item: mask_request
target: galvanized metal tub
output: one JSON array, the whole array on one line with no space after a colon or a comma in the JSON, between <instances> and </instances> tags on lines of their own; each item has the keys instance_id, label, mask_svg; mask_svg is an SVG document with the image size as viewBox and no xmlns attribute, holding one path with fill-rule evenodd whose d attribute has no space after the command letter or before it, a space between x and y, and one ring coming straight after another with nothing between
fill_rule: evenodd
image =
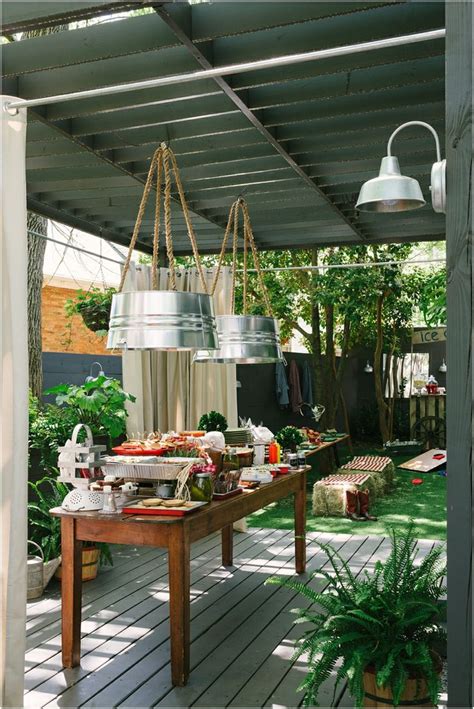
<instances>
[{"instance_id":1,"label":"galvanized metal tub","mask_svg":"<svg viewBox=\"0 0 474 709\"><path fill-rule=\"evenodd\" d=\"M279 325L275 318L265 316L245 315L225 315L216 317L217 330L219 341L219 349L213 352L209 350L200 350L195 355L193 361L200 362L254 364L273 363L284 360L280 342Z\"/></svg>"},{"instance_id":2,"label":"galvanized metal tub","mask_svg":"<svg viewBox=\"0 0 474 709\"><path fill-rule=\"evenodd\" d=\"M194 350L204 348L214 351L218 346L218 342L212 297L206 294L175 291L163 291L151 290L119 293L113 296L107 345L107 349L168 350Z\"/></svg>"}]
</instances>

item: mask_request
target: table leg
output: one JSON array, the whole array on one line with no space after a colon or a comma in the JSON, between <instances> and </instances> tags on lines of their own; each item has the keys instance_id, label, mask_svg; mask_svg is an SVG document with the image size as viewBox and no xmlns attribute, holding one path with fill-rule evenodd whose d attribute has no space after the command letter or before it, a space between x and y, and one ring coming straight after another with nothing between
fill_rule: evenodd
<instances>
[{"instance_id":1,"label":"table leg","mask_svg":"<svg viewBox=\"0 0 474 709\"><path fill-rule=\"evenodd\" d=\"M178 523L171 526L168 549L169 557L170 622L171 658L171 665L172 683L176 686L184 686L187 682L189 674L190 639L190 546L188 528L183 524Z\"/></svg>"},{"instance_id":2,"label":"table leg","mask_svg":"<svg viewBox=\"0 0 474 709\"><path fill-rule=\"evenodd\" d=\"M221 532L222 540L222 566L233 566L233 525L231 524L222 528Z\"/></svg>"},{"instance_id":3,"label":"table leg","mask_svg":"<svg viewBox=\"0 0 474 709\"><path fill-rule=\"evenodd\" d=\"M340 465L340 460L337 442L333 448L335 463L337 468L340 468L341 464Z\"/></svg>"},{"instance_id":4,"label":"table leg","mask_svg":"<svg viewBox=\"0 0 474 709\"><path fill-rule=\"evenodd\" d=\"M62 566L61 592L62 596L62 661L64 667L70 668L80 664L81 618L82 572L82 543L76 539L76 520L71 517L61 517L61 544Z\"/></svg>"},{"instance_id":5,"label":"table leg","mask_svg":"<svg viewBox=\"0 0 474 709\"><path fill-rule=\"evenodd\" d=\"M300 489L295 493L294 506L295 528L295 567L298 574L304 573L306 565L306 543L305 539L306 523L306 473L300 476Z\"/></svg>"}]
</instances>

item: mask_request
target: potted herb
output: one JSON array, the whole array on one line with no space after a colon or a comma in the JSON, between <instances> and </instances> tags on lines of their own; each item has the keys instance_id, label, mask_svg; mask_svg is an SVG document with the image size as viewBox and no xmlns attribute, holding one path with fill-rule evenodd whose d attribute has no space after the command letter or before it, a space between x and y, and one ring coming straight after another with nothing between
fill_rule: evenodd
<instances>
[{"instance_id":1,"label":"potted herb","mask_svg":"<svg viewBox=\"0 0 474 709\"><path fill-rule=\"evenodd\" d=\"M56 394L56 405L63 410L69 411L77 421L89 425L94 436L107 436L109 444L115 439L125 434L127 417L126 402L136 402L136 397L124 391L119 380L102 376L80 385L61 384L46 391L45 394Z\"/></svg>"},{"instance_id":2,"label":"potted herb","mask_svg":"<svg viewBox=\"0 0 474 709\"><path fill-rule=\"evenodd\" d=\"M51 516L50 509L61 506L63 499L69 492L69 486L47 476L37 482L27 482L33 494L35 500L28 502L28 514L29 536L30 540L36 543L43 551L45 566L45 576L50 578L55 570L57 578L61 578L61 529L60 518ZM97 576L99 561L102 565L113 564L110 548L106 543L89 543L82 548L82 581L89 580Z\"/></svg>"},{"instance_id":3,"label":"potted herb","mask_svg":"<svg viewBox=\"0 0 474 709\"><path fill-rule=\"evenodd\" d=\"M297 615L296 623L310 623L299 643L294 657L308 656L308 672L300 688L305 691L304 706L317 706L318 690L338 664L335 692L340 681L346 678L357 707L368 706L386 707L403 705L436 706L440 687L439 673L442 665L434 650L444 635L440 625L442 607L440 600L445 591L442 580L446 572L443 546L436 546L419 564L415 564L416 542L413 521L406 530L400 531L390 530L391 553L385 562L377 561L373 572L354 576L348 565L330 545L320 544L332 567L330 573L321 568L314 573L327 581L327 587L321 592L290 579L271 578L268 582L287 586L309 599L311 606L294 610Z\"/></svg>"},{"instance_id":4,"label":"potted herb","mask_svg":"<svg viewBox=\"0 0 474 709\"><path fill-rule=\"evenodd\" d=\"M281 446L282 450L286 450L290 449L294 452L297 448L304 440L304 436L301 431L297 427L293 426L286 426L279 431L275 436L276 439Z\"/></svg>"},{"instance_id":5,"label":"potted herb","mask_svg":"<svg viewBox=\"0 0 474 709\"><path fill-rule=\"evenodd\" d=\"M198 430L203 430L207 432L216 431L224 432L228 429L228 424L226 419L221 413L214 411L209 411L211 412L202 415L199 421Z\"/></svg>"},{"instance_id":6,"label":"potted herb","mask_svg":"<svg viewBox=\"0 0 474 709\"><path fill-rule=\"evenodd\" d=\"M106 288L105 290L95 287L91 287L88 291L78 290L76 297L73 299L68 299L65 304L66 313L69 318L78 313L82 317L83 321L87 328L100 336L104 336L108 332L112 299L116 292L116 288Z\"/></svg>"}]
</instances>

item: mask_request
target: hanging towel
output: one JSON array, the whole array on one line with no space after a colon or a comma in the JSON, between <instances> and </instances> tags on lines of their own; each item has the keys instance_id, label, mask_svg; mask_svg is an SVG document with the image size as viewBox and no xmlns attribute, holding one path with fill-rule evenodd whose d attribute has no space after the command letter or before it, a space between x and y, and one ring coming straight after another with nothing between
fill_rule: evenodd
<instances>
[{"instance_id":1,"label":"hanging towel","mask_svg":"<svg viewBox=\"0 0 474 709\"><path fill-rule=\"evenodd\" d=\"M296 413L300 411L303 404L303 400L300 383L300 379L298 367L295 360L292 360L289 367L289 376L290 398L291 410Z\"/></svg>"},{"instance_id":2,"label":"hanging towel","mask_svg":"<svg viewBox=\"0 0 474 709\"><path fill-rule=\"evenodd\" d=\"M305 405L313 406L312 379L311 368L306 358L303 363L302 372L301 387L302 397Z\"/></svg>"},{"instance_id":3,"label":"hanging towel","mask_svg":"<svg viewBox=\"0 0 474 709\"><path fill-rule=\"evenodd\" d=\"M275 373L276 395L278 404L282 408L286 408L289 404L289 388L284 365L283 362L276 362Z\"/></svg>"}]
</instances>

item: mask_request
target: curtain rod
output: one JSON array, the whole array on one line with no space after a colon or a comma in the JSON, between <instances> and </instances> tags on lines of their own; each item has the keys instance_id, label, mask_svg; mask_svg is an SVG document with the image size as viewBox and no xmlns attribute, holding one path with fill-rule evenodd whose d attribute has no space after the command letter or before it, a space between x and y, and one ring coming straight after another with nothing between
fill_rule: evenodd
<instances>
[{"instance_id":1,"label":"curtain rod","mask_svg":"<svg viewBox=\"0 0 474 709\"><path fill-rule=\"evenodd\" d=\"M262 272L310 271L315 271L331 269L338 269L364 268L394 265L414 265L445 262L446 260L442 258L436 258L432 259L426 259L414 261L388 261L384 262L341 264L334 264L314 266L295 266L268 268L260 268ZM109 261L122 267L124 261L119 261L109 257L97 254L93 252L74 245L68 244L67 243L28 229L28 233L52 242L94 257ZM248 272L256 272L256 269L247 269ZM236 272L243 272L243 269L237 269Z\"/></svg>"},{"instance_id":2,"label":"curtain rod","mask_svg":"<svg viewBox=\"0 0 474 709\"><path fill-rule=\"evenodd\" d=\"M413 261L408 260L402 261L397 261L375 262L371 263L367 262L362 263L340 264L335 264L312 266L295 266L268 268L259 268L263 272L275 272L298 271L315 271L333 269L367 268L394 265L413 265L433 263L437 263L441 262L445 263L446 259L442 258L436 258ZM247 269L247 272L256 272L256 269ZM243 272L243 269L237 269L237 272Z\"/></svg>"},{"instance_id":3,"label":"curtain rod","mask_svg":"<svg viewBox=\"0 0 474 709\"><path fill-rule=\"evenodd\" d=\"M5 110L25 108L54 103L76 100L140 90L157 87L185 83L220 76L283 66L369 51L445 38L446 32L445 28L348 45L319 50L276 57L249 62L245 62L202 70L141 81L115 85L77 92L68 93L27 100L23 99L14 100L5 104Z\"/></svg>"},{"instance_id":4,"label":"curtain rod","mask_svg":"<svg viewBox=\"0 0 474 709\"><path fill-rule=\"evenodd\" d=\"M123 262L117 260L109 257L101 255L77 246L61 241L40 233L36 232L32 230L28 229L27 231L28 233L43 239L80 252L100 259L106 260L115 264L122 266Z\"/></svg>"}]
</instances>

